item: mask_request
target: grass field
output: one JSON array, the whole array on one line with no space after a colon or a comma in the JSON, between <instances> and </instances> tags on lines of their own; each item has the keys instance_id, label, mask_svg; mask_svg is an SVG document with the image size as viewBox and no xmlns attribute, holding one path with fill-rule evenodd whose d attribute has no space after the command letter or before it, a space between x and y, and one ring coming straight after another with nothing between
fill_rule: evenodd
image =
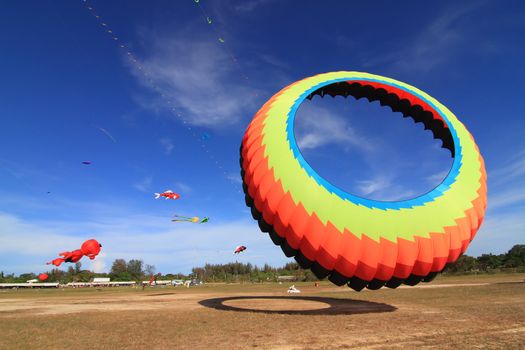
<instances>
[{"instance_id":1,"label":"grass field","mask_svg":"<svg viewBox=\"0 0 525 350\"><path fill-rule=\"evenodd\" d=\"M321 282L318 288L311 283L296 283L302 294L286 295L287 284L211 284L189 288L173 287L141 289L137 288L37 290L0 291L0 349L53 349L64 348L87 349L237 349L251 348L272 349L350 349L355 348L388 349L525 349L525 274L438 277L434 282L417 286L356 293L345 287L336 287L327 282Z\"/></svg>"}]
</instances>

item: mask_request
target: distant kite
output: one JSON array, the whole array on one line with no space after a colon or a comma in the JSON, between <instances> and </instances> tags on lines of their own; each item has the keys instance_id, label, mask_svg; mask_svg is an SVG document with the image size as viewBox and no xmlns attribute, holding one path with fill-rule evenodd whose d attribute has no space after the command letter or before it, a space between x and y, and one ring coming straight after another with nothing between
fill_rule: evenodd
<instances>
[{"instance_id":1,"label":"distant kite","mask_svg":"<svg viewBox=\"0 0 525 350\"><path fill-rule=\"evenodd\" d=\"M155 199L160 199L158 198L163 197L166 199L170 199L175 200L180 198L180 195L170 190L168 190L162 193L154 193L155 197Z\"/></svg>"},{"instance_id":2,"label":"distant kite","mask_svg":"<svg viewBox=\"0 0 525 350\"><path fill-rule=\"evenodd\" d=\"M209 221L209 217L202 217L204 218L196 217L189 217L177 215L173 215L174 219L170 220L173 222L182 222L201 223L205 223Z\"/></svg>"},{"instance_id":3,"label":"distant kite","mask_svg":"<svg viewBox=\"0 0 525 350\"><path fill-rule=\"evenodd\" d=\"M82 161L81 164L87 165L91 165L93 163L90 161Z\"/></svg>"},{"instance_id":4,"label":"distant kite","mask_svg":"<svg viewBox=\"0 0 525 350\"><path fill-rule=\"evenodd\" d=\"M48 274L44 273L40 273L42 274L39 274L38 279L41 281L46 281L48 278Z\"/></svg>"},{"instance_id":5,"label":"distant kite","mask_svg":"<svg viewBox=\"0 0 525 350\"><path fill-rule=\"evenodd\" d=\"M301 267L310 269L319 278L327 278L336 285L346 284L354 290L377 289L384 287L395 288L402 284L415 285L420 282L429 282L450 263L455 262L466 250L483 221L487 202L486 172L483 159L471 134L452 112L435 99L417 88L396 80L368 73L340 71L315 75L293 83L276 94L257 112L247 128L242 141L240 162L246 203L262 231L268 232L273 242L281 247L286 256L295 258ZM450 171L442 182L429 192L408 200L398 201L377 201L355 196L335 186L318 174L304 158L294 136L294 121L303 101L316 95L366 98L421 123L450 151L453 161ZM318 123L324 123L320 117Z\"/></svg>"},{"instance_id":6,"label":"distant kite","mask_svg":"<svg viewBox=\"0 0 525 350\"><path fill-rule=\"evenodd\" d=\"M162 273L157 273L152 276L147 284L147 286L151 286L154 281L155 283L156 286L157 284L157 280L159 276L160 278L161 274ZM145 285L143 285L143 290L145 287Z\"/></svg>"},{"instance_id":7,"label":"distant kite","mask_svg":"<svg viewBox=\"0 0 525 350\"><path fill-rule=\"evenodd\" d=\"M109 133L106 129L99 127L100 132L101 131L107 136L115 143L117 143L116 139Z\"/></svg>"},{"instance_id":8,"label":"distant kite","mask_svg":"<svg viewBox=\"0 0 525 350\"><path fill-rule=\"evenodd\" d=\"M234 254L238 254L242 252L247 249L245 246L242 245L237 247L236 248L234 252Z\"/></svg>"}]
</instances>

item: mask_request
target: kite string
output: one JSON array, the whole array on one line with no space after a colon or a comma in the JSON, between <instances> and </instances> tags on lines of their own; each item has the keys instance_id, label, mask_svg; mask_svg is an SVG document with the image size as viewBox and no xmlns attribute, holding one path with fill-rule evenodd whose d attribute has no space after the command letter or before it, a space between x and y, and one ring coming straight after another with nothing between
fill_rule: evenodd
<instances>
[{"instance_id":1,"label":"kite string","mask_svg":"<svg viewBox=\"0 0 525 350\"><path fill-rule=\"evenodd\" d=\"M239 61L231 49L228 43L220 33L217 29L214 23L211 18L205 10L200 1L201 0L192 0L199 8L203 16L206 21L210 26L216 35L218 40L222 45L221 45L233 62L239 71L242 79L249 80L249 78L242 68ZM253 95L258 98L258 93L254 91Z\"/></svg>"},{"instance_id":2,"label":"kite string","mask_svg":"<svg viewBox=\"0 0 525 350\"><path fill-rule=\"evenodd\" d=\"M83 0L85 7L95 18L101 26L105 28L106 32L117 44L120 49L124 50L127 58L146 79L151 85L154 91L158 93L167 104L171 113L180 119L186 128L208 156L215 164L218 167L229 182L236 187L238 193L242 193L237 182L235 182L222 165L220 161L210 152L203 139L197 135L187 120L173 105L174 105L165 90L156 84L149 74L139 62L128 45L124 44L107 23L103 21L100 15L98 15L93 6L87 3L87 1Z\"/></svg>"}]
</instances>

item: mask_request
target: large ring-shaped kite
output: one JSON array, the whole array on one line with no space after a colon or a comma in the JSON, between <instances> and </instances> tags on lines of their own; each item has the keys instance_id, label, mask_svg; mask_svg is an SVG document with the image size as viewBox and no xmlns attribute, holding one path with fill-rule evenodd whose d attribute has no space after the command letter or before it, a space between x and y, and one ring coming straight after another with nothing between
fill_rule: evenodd
<instances>
[{"instance_id":1,"label":"large ring-shaped kite","mask_svg":"<svg viewBox=\"0 0 525 350\"><path fill-rule=\"evenodd\" d=\"M311 269L318 278L328 278L337 285L347 284L355 290L380 288L385 285L394 289L402 283L411 285L432 280L447 264L455 261L465 251L481 224L486 208L486 174L483 160L473 138L462 123L442 104L417 88L389 78L365 73L344 71L321 74L290 84L275 95L259 110L246 130L241 147L241 172L247 204L262 230L269 233L274 243L281 246L286 256L293 256L302 267ZM451 170L441 184L428 193L409 200L388 202L364 199L341 190L318 175L303 158L294 136L294 122L296 111L305 98L326 94L375 100L422 123L433 132L434 137L442 140L444 148L449 149L454 160Z\"/></svg>"}]
</instances>

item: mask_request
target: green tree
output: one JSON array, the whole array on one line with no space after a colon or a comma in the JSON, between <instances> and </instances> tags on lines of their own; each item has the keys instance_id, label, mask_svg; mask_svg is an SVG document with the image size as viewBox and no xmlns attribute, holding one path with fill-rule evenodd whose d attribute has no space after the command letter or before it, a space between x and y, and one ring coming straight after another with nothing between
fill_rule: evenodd
<instances>
[{"instance_id":1,"label":"green tree","mask_svg":"<svg viewBox=\"0 0 525 350\"><path fill-rule=\"evenodd\" d=\"M509 268L525 267L525 245L514 245L505 255L503 259L503 266Z\"/></svg>"},{"instance_id":2,"label":"green tree","mask_svg":"<svg viewBox=\"0 0 525 350\"><path fill-rule=\"evenodd\" d=\"M471 257L467 255L461 255L457 260L456 262L448 265L447 266L445 272L455 273L470 272L474 270L478 269L478 262L476 258Z\"/></svg>"},{"instance_id":3,"label":"green tree","mask_svg":"<svg viewBox=\"0 0 525 350\"><path fill-rule=\"evenodd\" d=\"M148 276L153 276L155 274L156 270L154 265L146 264L144 270L145 275Z\"/></svg>"},{"instance_id":4,"label":"green tree","mask_svg":"<svg viewBox=\"0 0 525 350\"><path fill-rule=\"evenodd\" d=\"M131 279L137 281L141 281L144 277L143 265L143 261L142 260L132 259L127 264L127 271L131 277Z\"/></svg>"},{"instance_id":5,"label":"green tree","mask_svg":"<svg viewBox=\"0 0 525 350\"><path fill-rule=\"evenodd\" d=\"M481 271L488 271L494 269L498 269L502 267L502 263L503 257L501 256L490 254L482 254L481 256L477 258L478 265Z\"/></svg>"},{"instance_id":6,"label":"green tree","mask_svg":"<svg viewBox=\"0 0 525 350\"><path fill-rule=\"evenodd\" d=\"M133 279L130 273L126 271L124 271L117 275L112 275L111 277L112 281L132 281Z\"/></svg>"},{"instance_id":7,"label":"green tree","mask_svg":"<svg viewBox=\"0 0 525 350\"><path fill-rule=\"evenodd\" d=\"M57 282L61 283L65 282L65 275L64 271L54 268L48 274L48 278L47 282Z\"/></svg>"},{"instance_id":8,"label":"green tree","mask_svg":"<svg viewBox=\"0 0 525 350\"><path fill-rule=\"evenodd\" d=\"M29 280L35 279L37 276L33 273L23 273L18 277L16 282L19 283L23 283Z\"/></svg>"},{"instance_id":9,"label":"green tree","mask_svg":"<svg viewBox=\"0 0 525 350\"><path fill-rule=\"evenodd\" d=\"M116 259L113 263L111 268L110 275L115 276L117 276L125 272L127 272L127 264L125 260L123 259Z\"/></svg>"},{"instance_id":10,"label":"green tree","mask_svg":"<svg viewBox=\"0 0 525 350\"><path fill-rule=\"evenodd\" d=\"M76 273L75 269L73 266L69 266L65 274L65 280L68 282L73 282L75 281L75 277Z\"/></svg>"}]
</instances>

